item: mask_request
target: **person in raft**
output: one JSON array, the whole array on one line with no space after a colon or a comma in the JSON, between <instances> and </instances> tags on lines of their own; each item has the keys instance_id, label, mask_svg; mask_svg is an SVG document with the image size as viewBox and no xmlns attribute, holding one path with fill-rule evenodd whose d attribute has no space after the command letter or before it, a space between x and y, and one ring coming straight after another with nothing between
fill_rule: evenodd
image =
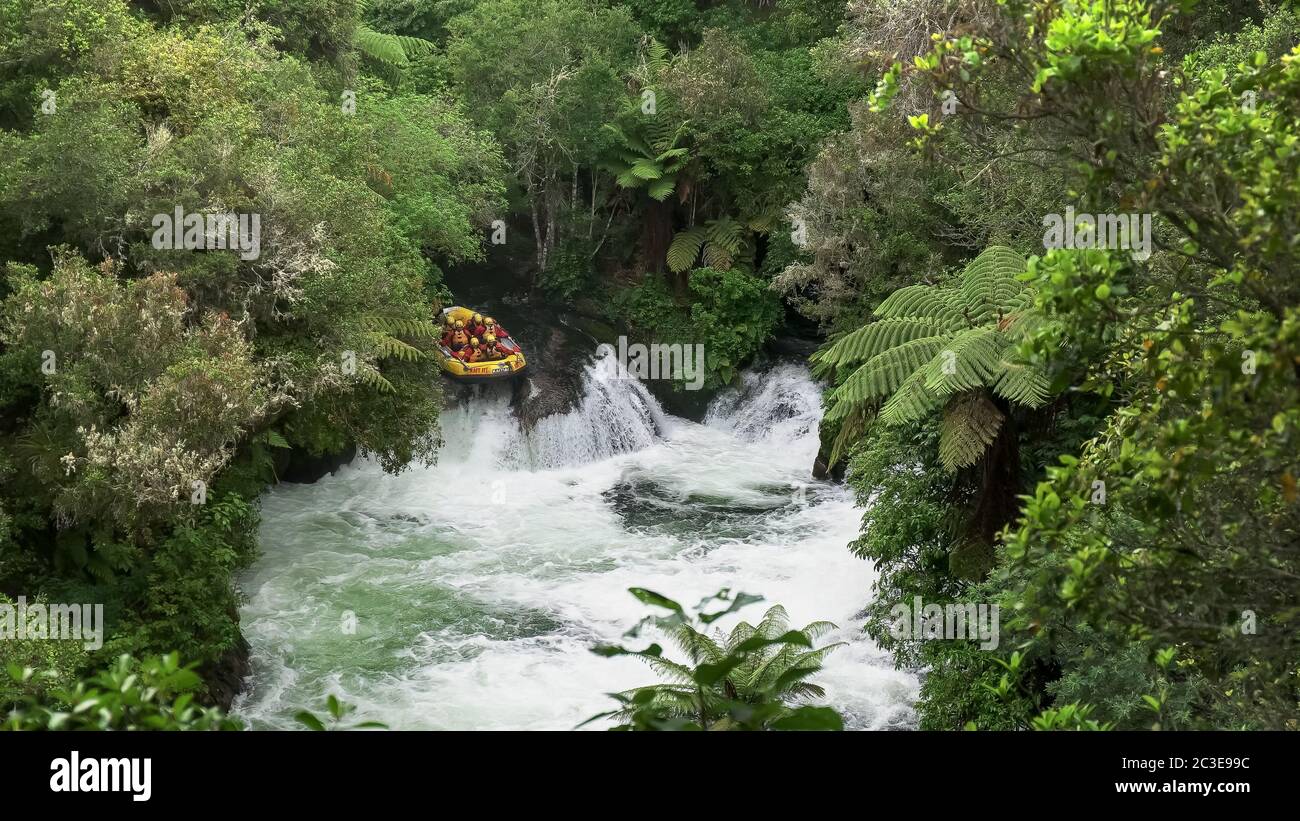
<instances>
[{"instance_id":1,"label":"person in raft","mask_svg":"<svg viewBox=\"0 0 1300 821\"><path fill-rule=\"evenodd\" d=\"M477 312L472 315L471 321L467 325L467 331L472 336L477 336L482 340L486 333L483 315Z\"/></svg>"},{"instance_id":2,"label":"person in raft","mask_svg":"<svg viewBox=\"0 0 1300 821\"><path fill-rule=\"evenodd\" d=\"M484 332L479 338L483 338L490 334L498 339L505 339L511 336L505 329L498 325L492 317L487 317L483 320L484 326Z\"/></svg>"},{"instance_id":3,"label":"person in raft","mask_svg":"<svg viewBox=\"0 0 1300 821\"><path fill-rule=\"evenodd\" d=\"M445 318L445 323L440 340L441 344L445 347L450 347L455 328L455 319L449 315Z\"/></svg>"},{"instance_id":4,"label":"person in raft","mask_svg":"<svg viewBox=\"0 0 1300 821\"><path fill-rule=\"evenodd\" d=\"M465 322L457 320L452 334L450 347L454 351L458 351L464 349L468 344L470 340L470 336L465 329Z\"/></svg>"},{"instance_id":5,"label":"person in raft","mask_svg":"<svg viewBox=\"0 0 1300 821\"><path fill-rule=\"evenodd\" d=\"M498 347L497 338L490 332L484 337L483 354L484 360L489 361L504 359L508 353Z\"/></svg>"},{"instance_id":6,"label":"person in raft","mask_svg":"<svg viewBox=\"0 0 1300 821\"><path fill-rule=\"evenodd\" d=\"M465 363L472 363L482 361L484 357L480 341L477 337L471 337L467 345L460 349L455 355Z\"/></svg>"}]
</instances>

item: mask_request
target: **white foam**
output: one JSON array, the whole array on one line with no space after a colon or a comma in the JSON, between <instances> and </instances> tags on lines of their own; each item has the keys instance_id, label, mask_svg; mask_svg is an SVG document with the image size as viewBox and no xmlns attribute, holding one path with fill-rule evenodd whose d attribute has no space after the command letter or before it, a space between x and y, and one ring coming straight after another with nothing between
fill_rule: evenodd
<instances>
[{"instance_id":1,"label":"white foam","mask_svg":"<svg viewBox=\"0 0 1300 821\"><path fill-rule=\"evenodd\" d=\"M278 487L264 501L263 556L245 579L244 629L253 649L254 681L237 709L258 726L291 726L295 710L316 707L328 691L358 705L356 720L377 720L399 728L570 728L613 704L603 694L657 681L653 672L631 658L601 659L588 651L596 642L616 642L647 610L625 591L632 586L649 587L689 605L725 586L784 604L796 625L825 618L841 625L831 640L850 642L831 655L818 680L854 727L909 725L917 685L863 635L855 615L869 598L874 571L845 547L857 535L861 514L844 488L809 482L820 402L818 389L801 366L780 366L764 374L747 374L742 387L715 400L703 425L666 416L645 388L633 380L613 379L612 363L596 362L587 372L583 399L575 410L521 432L503 395L489 391L443 415L445 447L438 465L391 476L364 459L313 485ZM639 522L637 513L654 503L670 511L665 521ZM347 609L357 614L357 634L343 634L339 619ZM487 499L496 480L503 483L507 500L495 507ZM631 520L611 500L619 494L633 495ZM756 604L739 615L755 621L765 606Z\"/></svg>"}]
</instances>

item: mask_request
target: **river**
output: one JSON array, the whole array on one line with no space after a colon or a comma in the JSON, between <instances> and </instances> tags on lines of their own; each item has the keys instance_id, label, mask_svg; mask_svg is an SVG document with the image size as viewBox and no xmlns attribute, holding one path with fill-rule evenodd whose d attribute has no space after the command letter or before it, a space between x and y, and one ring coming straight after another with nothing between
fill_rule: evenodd
<instances>
[{"instance_id":1,"label":"river","mask_svg":"<svg viewBox=\"0 0 1300 821\"><path fill-rule=\"evenodd\" d=\"M801 364L784 364L745 374L740 387L717 396L700 423L667 415L644 387L607 358L587 365L579 407L544 419L526 434L510 410L507 391L493 385L455 403L442 417L444 444L437 466L390 475L361 458L312 485L279 485L263 498L262 556L241 580L243 629L252 649L253 675L235 710L256 728L292 728L298 709L320 709L328 692L358 706L352 721L375 720L399 729L569 729L614 704L604 694L658 681L653 672L635 659L596 657L588 648L599 642L615 642L647 611L626 589L644 586L690 605L723 587L766 597L720 624L728 629L739 617L755 622L768 604L782 603L796 625L827 618L840 628L822 641L844 641L816 679L853 729L910 728L918 684L862 634L858 612L869 597L874 570L845 548L859 530L861 513L844 486L811 481L809 469L817 448L818 390Z\"/></svg>"}]
</instances>

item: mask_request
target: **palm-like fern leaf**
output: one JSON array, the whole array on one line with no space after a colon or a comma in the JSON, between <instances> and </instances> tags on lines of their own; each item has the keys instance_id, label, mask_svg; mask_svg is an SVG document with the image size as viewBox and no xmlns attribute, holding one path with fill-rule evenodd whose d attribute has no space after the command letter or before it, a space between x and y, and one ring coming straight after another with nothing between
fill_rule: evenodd
<instances>
[{"instance_id":1,"label":"palm-like fern leaf","mask_svg":"<svg viewBox=\"0 0 1300 821\"><path fill-rule=\"evenodd\" d=\"M925 317L942 323L947 331L969 326L962 309L960 293L949 289L943 289L925 285L912 285L896 290L875 309L874 314L881 318L896 318Z\"/></svg>"},{"instance_id":2,"label":"palm-like fern leaf","mask_svg":"<svg viewBox=\"0 0 1300 821\"><path fill-rule=\"evenodd\" d=\"M1014 299L1024 291L1024 286L1016 277L1025 271L1026 261L1017 252L1003 246L990 246L964 268L961 285L961 300L973 325L990 322L1008 311Z\"/></svg>"},{"instance_id":3,"label":"palm-like fern leaf","mask_svg":"<svg viewBox=\"0 0 1300 821\"><path fill-rule=\"evenodd\" d=\"M358 363L356 374L361 380L374 389L382 393L395 394L396 390L395 386L388 380L373 366L366 363Z\"/></svg>"},{"instance_id":4,"label":"palm-like fern leaf","mask_svg":"<svg viewBox=\"0 0 1300 821\"><path fill-rule=\"evenodd\" d=\"M965 330L953 336L937 355L926 366L926 388L938 396L948 396L959 392L992 385L996 378L1007 342L993 326L985 326Z\"/></svg>"},{"instance_id":5,"label":"palm-like fern leaf","mask_svg":"<svg viewBox=\"0 0 1300 821\"><path fill-rule=\"evenodd\" d=\"M840 386L831 395L831 400L834 405L845 403L851 406L878 400L891 394L899 388L908 377L931 361L943 347L945 339L941 337L926 337L908 341L879 353L859 368Z\"/></svg>"},{"instance_id":6,"label":"palm-like fern leaf","mask_svg":"<svg viewBox=\"0 0 1300 821\"><path fill-rule=\"evenodd\" d=\"M831 373L838 367L858 364L870 359L883 351L916 339L943 336L946 323L927 317L912 318L891 318L869 323L856 330L841 336L830 345L813 354L814 372L819 376Z\"/></svg>"},{"instance_id":7,"label":"palm-like fern leaf","mask_svg":"<svg viewBox=\"0 0 1300 821\"><path fill-rule=\"evenodd\" d=\"M433 42L415 37L393 34L377 31L364 22L359 22L354 30L353 39L356 46L366 57L391 66L401 67L407 65L411 58L432 54L437 48ZM357 5L358 13L363 15L370 10L369 0L359 0Z\"/></svg>"},{"instance_id":8,"label":"palm-like fern leaf","mask_svg":"<svg viewBox=\"0 0 1300 821\"><path fill-rule=\"evenodd\" d=\"M670 270L677 272L685 271L692 267L699 255L706 238L704 227L697 226L677 233L674 237L667 252L667 260Z\"/></svg>"},{"instance_id":9,"label":"palm-like fern leaf","mask_svg":"<svg viewBox=\"0 0 1300 821\"><path fill-rule=\"evenodd\" d=\"M943 400L926 387L926 370L918 369L891 395L880 411L880 419L887 424L898 424L919 421L941 405Z\"/></svg>"},{"instance_id":10,"label":"palm-like fern leaf","mask_svg":"<svg viewBox=\"0 0 1300 821\"><path fill-rule=\"evenodd\" d=\"M966 393L977 392L996 410L989 398L992 394L1025 407L1038 407L1048 399L1049 383L1041 368L1015 360L1013 341L1033 325L1033 294L1017 277L1025 270L1025 259L1011 249L992 245L966 266L956 287L908 286L891 293L873 313L880 319L830 342L811 358L817 376L829 376L844 368L857 368L828 396L827 420L861 418L879 406L881 422L889 424L917 421L946 403L950 405L945 424L949 436L941 445L944 463L950 467L972 465L985 451L998 426L982 406L953 407ZM843 444L837 439L837 456Z\"/></svg>"},{"instance_id":11,"label":"palm-like fern leaf","mask_svg":"<svg viewBox=\"0 0 1300 821\"><path fill-rule=\"evenodd\" d=\"M1004 419L1004 415L983 392L969 392L955 399L946 408L940 431L939 454L941 461L950 472L975 464L996 438Z\"/></svg>"}]
</instances>

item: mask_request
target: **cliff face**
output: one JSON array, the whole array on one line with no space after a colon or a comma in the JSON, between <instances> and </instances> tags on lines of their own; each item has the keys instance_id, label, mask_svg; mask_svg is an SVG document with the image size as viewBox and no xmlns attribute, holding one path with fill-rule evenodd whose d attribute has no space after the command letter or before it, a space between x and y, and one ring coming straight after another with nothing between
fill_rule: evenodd
<instances>
[{"instance_id":1,"label":"cliff face","mask_svg":"<svg viewBox=\"0 0 1300 821\"><path fill-rule=\"evenodd\" d=\"M235 698L243 689L246 680L251 675L250 650L248 643L241 635L236 644L227 650L215 663L208 665L199 671L208 688L208 700L213 704L228 712Z\"/></svg>"}]
</instances>

